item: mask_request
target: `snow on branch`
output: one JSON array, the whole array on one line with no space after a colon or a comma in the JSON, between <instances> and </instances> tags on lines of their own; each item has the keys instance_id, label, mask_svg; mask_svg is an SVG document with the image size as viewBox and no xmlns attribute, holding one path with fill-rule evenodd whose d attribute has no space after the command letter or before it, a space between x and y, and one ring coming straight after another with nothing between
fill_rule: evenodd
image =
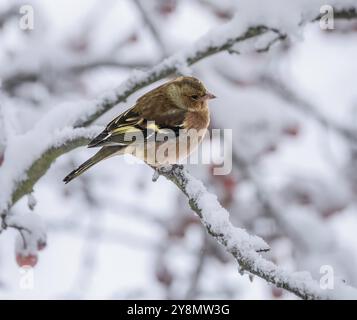
<instances>
[{"instance_id":1,"label":"snow on branch","mask_svg":"<svg viewBox=\"0 0 357 320\"><path fill-rule=\"evenodd\" d=\"M212 32L210 36L204 37L195 44L191 49L174 55L166 59L161 63L147 71L134 71L130 77L116 90L105 95L99 99L95 106L93 113L84 120L78 122L75 126L86 126L90 124L107 111L119 103L124 102L130 95L143 88L155 82L173 74L180 74L185 73L187 67L205 58L226 50L230 49L234 44L263 34L270 29L261 25L255 27L251 27L241 33L239 28L235 31L236 35L235 37L228 36L219 38L211 37Z\"/></svg>"},{"instance_id":2,"label":"snow on branch","mask_svg":"<svg viewBox=\"0 0 357 320\"><path fill-rule=\"evenodd\" d=\"M34 185L44 174L57 157L77 147L85 144L100 130L94 127L84 128L90 125L100 116L119 103L124 102L132 94L142 88L174 73L178 74L186 72L187 67L205 58L224 51L235 50L237 44L250 40L261 39L260 36L269 33L282 40L289 36L290 31L294 32L291 25L277 25L264 20L254 19L250 22L251 14L246 17L238 16L227 24L211 32L197 42L189 49L174 55L147 71L134 71L130 77L118 89L108 93L94 101L90 101L82 104L74 103L57 108L45 115L34 128L20 136L8 137L4 162L0 169L0 178L2 189L0 196L0 214L3 219L3 224L7 221L9 227L15 227L25 231L24 226L12 225L6 217L9 208L23 196L31 192ZM306 272L291 273L277 266L263 258L260 253L269 249L268 245L260 238L248 234L245 230L234 227L230 222L228 212L219 204L215 195L208 193L204 186L179 166L170 171L160 173L176 184L187 197L191 208L197 213L208 233L227 249L234 256L243 272L247 272L294 293L304 299L314 299L357 298L357 290L341 284L336 284L334 290L322 290L317 282L312 279L310 274ZM356 9L335 12L336 18L357 18ZM277 41L268 36L269 40L258 49L252 43L253 50L260 52L267 51L271 45ZM309 21L316 21L317 15L313 15ZM32 146L25 156L22 150L29 150L28 145ZM296 28L302 24L296 23Z\"/></svg>"},{"instance_id":3,"label":"snow on branch","mask_svg":"<svg viewBox=\"0 0 357 320\"><path fill-rule=\"evenodd\" d=\"M285 289L293 293L303 299L357 299L357 290L344 284L339 284L335 283L335 289L322 289L317 281L312 278L310 272L290 272L263 258L260 253L269 250L269 247L264 240L256 236L249 235L245 230L233 226L229 220L229 213L220 204L214 194L208 192L202 182L193 177L181 166L175 166L167 170L163 169L159 173L177 185L177 186L187 197L191 208L199 217L207 232L219 242L237 260L241 273L247 272L252 275L255 275L277 286Z\"/></svg>"},{"instance_id":4,"label":"snow on branch","mask_svg":"<svg viewBox=\"0 0 357 320\"><path fill-rule=\"evenodd\" d=\"M55 122L58 129L58 123L62 124L62 129L69 126L80 127L85 127L91 124L99 117L116 105L127 100L130 95L143 88L174 73L179 74L185 72L189 66L205 58L224 51L231 51L234 46L247 40L258 39L263 35L268 33L275 34L275 39L282 40L286 38L286 29L291 31L291 27L285 23L273 24L274 19L261 21L271 25L270 27L258 24L258 20L251 17L243 17L239 15L228 23L210 32L199 40L190 48L172 56L147 71L134 71L130 77L120 86L115 90L105 94L94 101L89 101L85 103L76 103L70 104L60 109L56 108L43 117L43 122ZM5 156L7 164L0 169L0 182L5 174L8 184L1 183L7 187L0 197L0 212L1 216L8 208L23 196L32 190L33 186L42 176L57 157L87 142L87 137L76 137L72 138L70 144L65 144L61 147L50 148L48 139L36 139L28 142L36 141L38 152L32 151L32 156L27 158L17 171L11 173L11 164L18 159L16 155L12 153L12 145L15 141L8 145ZM357 12L355 8L350 9L340 8L335 11L335 18L349 19L357 17ZM275 41L269 37L264 47L254 48L257 52L266 52ZM53 135L53 129L49 126L40 135ZM34 135L37 129L35 128L24 135L29 136ZM299 27L302 23L295 21L294 27ZM309 15L314 17L309 21L316 21L316 14ZM10 173L3 173L10 168ZM15 137L20 141L23 137Z\"/></svg>"},{"instance_id":5,"label":"snow on branch","mask_svg":"<svg viewBox=\"0 0 357 320\"><path fill-rule=\"evenodd\" d=\"M88 137L85 132L84 137L77 134L81 131L76 131L75 137L70 137L70 143L65 143L59 146L55 138L53 142L56 146L52 147L49 138L53 136L53 131L74 126L77 129L88 126L104 113L119 103L124 102L132 94L142 88L174 73L178 73L186 67L195 63L204 58L219 52L229 49L233 44L262 34L269 29L265 27L251 27L243 33L238 31L242 28L235 29L236 23L228 26L226 25L217 31L201 39L190 50L174 55L146 72L136 71L116 90L105 94L96 100L87 102L64 104L45 115L33 129L21 136L13 137L13 141L9 141L5 153L5 161L0 170L0 180L2 185L6 186L0 196L0 215L4 215L8 208L23 196L32 191L33 186L43 175L57 157L81 145L86 144ZM19 150L29 144L37 144L24 159L18 159ZM13 165L16 161L17 169L13 171ZM39 137L46 137L45 140ZM92 129L92 133L96 130Z\"/></svg>"},{"instance_id":6,"label":"snow on branch","mask_svg":"<svg viewBox=\"0 0 357 320\"><path fill-rule=\"evenodd\" d=\"M23 196L32 192L34 185L38 180L48 169L57 157L77 147L88 143L91 138L93 138L100 129L95 126L88 128L78 128L74 129L67 127L63 129L52 132L49 136L43 135L41 130L42 126L38 125L27 134L10 138L6 149L5 160L0 170L0 180L2 185L2 189L0 195L0 213L4 220L7 210ZM31 152L27 152L27 156L23 154L23 150L28 150L27 145L33 146Z\"/></svg>"}]
</instances>

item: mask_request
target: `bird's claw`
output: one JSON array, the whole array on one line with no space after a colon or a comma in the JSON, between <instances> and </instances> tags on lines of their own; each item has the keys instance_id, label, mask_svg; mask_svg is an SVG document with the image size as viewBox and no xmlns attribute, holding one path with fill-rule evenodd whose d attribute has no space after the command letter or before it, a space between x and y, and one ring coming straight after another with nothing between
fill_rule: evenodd
<instances>
[{"instance_id":1,"label":"bird's claw","mask_svg":"<svg viewBox=\"0 0 357 320\"><path fill-rule=\"evenodd\" d=\"M161 174L169 174L173 172L176 169L182 170L184 167L183 165L175 164L171 164L173 165L168 165L155 168L154 169L154 173L152 179L153 182L156 182Z\"/></svg>"},{"instance_id":2,"label":"bird's claw","mask_svg":"<svg viewBox=\"0 0 357 320\"><path fill-rule=\"evenodd\" d=\"M166 174L173 173L173 171L177 169L181 170L185 167L183 165L175 164L171 164L169 165L163 166L159 168L159 173Z\"/></svg>"}]
</instances>

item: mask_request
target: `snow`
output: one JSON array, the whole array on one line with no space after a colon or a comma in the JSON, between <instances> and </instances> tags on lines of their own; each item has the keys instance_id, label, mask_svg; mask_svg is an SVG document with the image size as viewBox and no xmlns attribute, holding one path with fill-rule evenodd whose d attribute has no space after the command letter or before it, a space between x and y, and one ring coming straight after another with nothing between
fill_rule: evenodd
<instances>
[{"instance_id":1,"label":"snow","mask_svg":"<svg viewBox=\"0 0 357 320\"><path fill-rule=\"evenodd\" d=\"M308 206L292 205L293 199L279 202L280 218L290 222L296 234L303 238L308 249L304 253L290 234L285 240L290 260L280 254L279 247L271 238L267 223L274 224L274 218L262 216L252 188L247 187L247 197L240 198L245 182L240 175L234 197L239 203L228 204L229 210L223 208L214 194L208 193L202 183L191 177L186 189L201 210L204 223L216 233L224 235L228 250L238 248L257 273L263 272L278 281L286 282L302 291L306 290L323 298L356 298L355 290L336 281L334 290L322 291L318 283L318 268L325 260L335 268L337 278L341 276L356 286L355 259L355 208L351 207L330 219L320 216L320 212L347 205L353 196L346 194L346 179L339 170L349 156L343 141L332 142L346 153L337 153L338 166L332 163L330 153L325 154L321 142L326 143L326 132L316 128L316 123L287 110L287 103L271 92L265 91L252 84L261 71L274 73L280 67L287 83L308 99L312 98L332 118L338 117L342 123L355 120L347 110L355 103L352 78L346 70L354 71L352 39L340 34L326 36L315 30L301 27L301 23L317 16L323 1L244 0L240 1L211 1L215 7L236 12L235 18L224 25L199 3L181 2L173 16L163 19L155 12L169 52L178 52L148 71L106 70L89 72L72 82L65 78L63 88L54 81L64 76L63 70L84 61L93 61L110 53L119 61L156 61L158 56L155 47L137 20L138 15L130 2L122 2L103 19L90 26L96 31L89 35L89 51L80 53L69 52L69 43L83 40L78 22L85 9L72 1L64 0L57 11L58 3L40 5L53 13L53 19L37 21L35 33L27 35L8 32L9 26L2 30L1 77L5 78L20 71L47 74L48 87L39 82L22 86L14 96L0 97L0 155L6 144L5 162L0 167L0 212L8 208L11 195L18 182L26 178L26 170L48 148L78 137L91 138L103 128L97 127L73 129L73 125L82 123L102 109L105 102L114 103L138 85L142 86L164 75L168 69L182 74L199 76L219 98L211 104L214 126L234 129L234 148L249 161L259 163L258 174L259 182L267 186L272 198L292 194L292 186L287 181L311 194L314 202ZM161 179L155 184L150 183L151 169L138 165L130 166L120 158L108 160L65 189L60 180L73 166L91 156L91 150L83 149L61 158L36 186L34 193L39 201L33 211L50 223L47 229L51 237L51 247L46 249L37 268L36 289L28 294L19 290L16 284L17 269L11 264L13 232L1 233L1 273L11 290L2 289L2 297L55 297L62 296L108 298L147 297L165 297L167 291L154 278L152 272L158 254L156 248L165 247L180 293L174 297L183 297L201 245L200 227L193 224L182 240L171 240L163 223L158 226L151 217L159 216L175 225L183 213L192 214L170 185ZM271 298L265 282L257 277L251 285L247 277L239 277L232 261L224 265L211 255L203 273L200 289L211 288L199 296L219 298L225 296L222 287L229 286L235 298ZM219 46L257 24L263 24L288 33L295 53L286 64L278 44L267 53L258 57L253 52L269 43L276 34L271 32L234 46L242 55L220 54L189 67L186 60L213 46ZM28 210L26 201L20 201L12 209L7 221L32 230L31 253L36 251L36 242L46 240L43 222ZM263 258L255 251L269 247L264 240L249 233L258 222L264 224L271 249L271 256L281 268ZM115 39L123 40L128 32L146 38L116 52L112 50L113 36L103 25L116 30ZM295 138L281 138L281 131L290 123L299 123L304 131ZM139 92L106 114L105 121L133 103ZM75 282L77 268L79 274L88 274L88 291ZM202 178L216 194L225 194L210 179L205 172ZM356 6L356 1L330 1L337 7ZM278 152L260 157L270 145L278 145ZM95 229L94 242L88 235L86 225ZM325 186L311 184L311 173ZM226 76L242 79L242 85L227 80ZM207 169L194 168L194 176ZM98 95L102 88L115 88ZM87 204L88 198L94 198L96 204ZM86 260L93 243L93 255ZM34 202L31 194L28 198L32 207ZM310 272L293 272L305 268ZM338 234L333 228L337 223L339 227ZM20 237L17 250L22 250ZM86 253L82 261L82 245ZM73 41L73 29L77 35Z\"/></svg>"},{"instance_id":2,"label":"snow","mask_svg":"<svg viewBox=\"0 0 357 320\"><path fill-rule=\"evenodd\" d=\"M215 194L208 193L202 182L187 174L188 180L185 189L190 198L196 203L202 214L202 219L205 225L217 235L228 235L223 240L227 242L226 245L228 250L238 247L242 249L247 248L258 251L269 250L269 245L262 239L258 237L249 235L244 229L233 227L229 220L229 213L219 203Z\"/></svg>"},{"instance_id":3,"label":"snow","mask_svg":"<svg viewBox=\"0 0 357 320\"><path fill-rule=\"evenodd\" d=\"M36 214L32 213L9 215L6 220L8 226L18 229L21 233L21 237L19 233L16 240L15 249L16 253L20 253L25 256L32 254L36 254L40 248L46 246L47 239L46 232L46 228L40 216Z\"/></svg>"},{"instance_id":4,"label":"snow","mask_svg":"<svg viewBox=\"0 0 357 320\"><path fill-rule=\"evenodd\" d=\"M11 159L15 159L19 157L20 152L30 145L35 141L41 140L45 135L45 143L37 145L24 157L16 165L21 168L11 174L11 168L3 167L2 172L7 171L7 174L3 173L4 177L0 176L1 180L7 187L0 197L0 212L5 210L10 203L11 195L16 183L26 179L25 173L35 159L37 159L42 152L52 145L56 146L62 142L64 138L71 138L71 132L65 129L59 134L57 130L66 126L72 126L86 121L88 117L103 108L106 103L111 103L116 104L119 97L139 85L148 81L152 77L163 72L168 69L175 69L179 72L186 73L191 73L184 61L196 56L200 52L204 51L213 46L220 46L229 40L238 36L250 26L254 25L254 21L249 21L249 15L243 19L236 17L232 21L203 37L194 45L190 49L175 55L165 60L150 71L146 72L135 70L123 84L114 91L107 92L94 101L87 101L63 104L57 107L40 120L31 131L19 137L9 137L8 145L10 146L6 151L5 158L11 163ZM75 134L83 134L83 132L77 130ZM54 138L53 143L50 138Z\"/></svg>"},{"instance_id":5,"label":"snow","mask_svg":"<svg viewBox=\"0 0 357 320\"><path fill-rule=\"evenodd\" d=\"M233 226L229 220L229 213L219 203L215 195L207 191L202 182L185 172L186 183L185 190L188 196L189 200L196 204L202 216L202 222L206 225L207 229L212 231L217 239L221 242L229 252L238 254L248 267L248 271L254 271L264 277L269 278L275 283L288 286L306 295L310 298L329 299L357 299L357 289L345 285L340 283L337 287L328 291L324 291L317 282L312 277L310 272L304 271L291 273L291 272L282 268L278 267L271 262L263 258L258 252L271 249L265 241L259 237L249 235L245 230ZM296 219L293 224L299 230Z\"/></svg>"},{"instance_id":6,"label":"snow","mask_svg":"<svg viewBox=\"0 0 357 320\"><path fill-rule=\"evenodd\" d=\"M62 108L62 112L51 112L37 123L34 128L25 134L8 137L6 150L4 155L5 160L0 170L0 181L2 186L2 191L0 195L0 212L6 211L11 202L12 194L18 184L27 178L26 172L35 161L40 158L45 151L52 147L58 147L62 145L66 142L74 140L82 137L92 139L102 128L95 126L88 128L78 128L74 129L71 127L77 119L72 114L67 115L72 112L65 112ZM60 130L60 125L70 125ZM77 105L71 105L72 107Z\"/></svg>"},{"instance_id":7,"label":"snow","mask_svg":"<svg viewBox=\"0 0 357 320\"><path fill-rule=\"evenodd\" d=\"M28 206L30 210L34 210L35 207L37 203L37 201L33 193L32 193L27 196L28 198Z\"/></svg>"}]
</instances>

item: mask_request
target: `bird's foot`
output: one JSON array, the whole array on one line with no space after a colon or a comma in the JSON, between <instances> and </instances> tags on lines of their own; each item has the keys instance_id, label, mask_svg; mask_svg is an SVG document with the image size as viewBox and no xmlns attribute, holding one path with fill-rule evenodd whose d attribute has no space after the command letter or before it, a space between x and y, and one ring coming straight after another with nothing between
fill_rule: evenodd
<instances>
[{"instance_id":1,"label":"bird's foot","mask_svg":"<svg viewBox=\"0 0 357 320\"><path fill-rule=\"evenodd\" d=\"M162 174L168 174L173 173L173 171L177 169L181 170L185 167L183 165L175 164L172 164L168 165L159 167L159 173Z\"/></svg>"}]
</instances>

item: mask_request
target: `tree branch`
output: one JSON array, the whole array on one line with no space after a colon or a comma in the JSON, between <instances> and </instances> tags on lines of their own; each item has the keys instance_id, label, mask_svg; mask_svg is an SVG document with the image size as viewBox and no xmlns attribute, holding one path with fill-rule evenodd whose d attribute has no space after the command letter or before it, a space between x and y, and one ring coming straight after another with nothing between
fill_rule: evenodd
<instances>
[{"instance_id":1,"label":"tree branch","mask_svg":"<svg viewBox=\"0 0 357 320\"><path fill-rule=\"evenodd\" d=\"M35 161L27 171L27 178L19 183L15 191L12 196L12 203L16 203L22 196L27 194L33 191L34 183L38 181L38 177L42 176L46 173L53 161L61 155L70 151L80 146L85 145L89 143L90 139L86 137L80 137L67 142L59 146L53 147L48 148L39 159Z\"/></svg>"},{"instance_id":2,"label":"tree branch","mask_svg":"<svg viewBox=\"0 0 357 320\"><path fill-rule=\"evenodd\" d=\"M66 76L71 76L81 74L85 72L90 71L94 69L108 67L112 68L125 69L141 69L148 68L150 65L148 61L129 62L125 63L116 60L111 58L102 58L94 60L82 61L75 64L63 67L63 66L59 69L52 65L50 70L46 69L46 71L53 75L53 78L61 77ZM20 71L15 73L3 79L2 84L2 89L8 93L12 94L17 87L25 83L37 82L41 82L46 86L50 87L52 84L40 70L36 71L26 72Z\"/></svg>"},{"instance_id":3,"label":"tree branch","mask_svg":"<svg viewBox=\"0 0 357 320\"><path fill-rule=\"evenodd\" d=\"M88 126L105 113L119 103L124 102L132 94L148 85L175 73L179 73L183 66L190 66L205 58L221 52L229 50L237 43L257 37L269 32L276 33L279 38L286 39L285 35L278 30L265 26L252 26L242 33L233 22L229 27L229 36L223 36L213 43L210 39L211 33L197 41L195 45L190 49L174 55L165 60L161 63L145 72L133 72L132 76L127 80L114 92L110 92L99 99L92 105L90 109L86 108L83 113L77 116L76 128ZM21 178L15 177L18 182L12 193L11 199L7 201L10 207L24 195L32 191L33 186L44 174L55 159L61 155L79 146L86 144L88 140L79 138L75 138L68 146L64 145L53 149L49 149L38 155L38 159L29 167L25 168ZM357 17L355 9L335 11L335 17L340 18L348 17L348 19ZM0 215L4 215L4 210L0 209ZM220 30L213 36L221 35ZM225 25L224 31L227 31L227 25ZM236 36L231 36L236 32Z\"/></svg>"},{"instance_id":4,"label":"tree branch","mask_svg":"<svg viewBox=\"0 0 357 320\"><path fill-rule=\"evenodd\" d=\"M239 35L225 39L219 44L214 45L207 42L202 47L199 40L193 48L193 49L186 52L182 52L174 55L166 59L161 63L145 72L139 73L135 73L117 89L113 96L112 91L108 96L104 96L97 104L95 112L89 116L86 120L78 122L76 126L87 126L94 122L99 117L119 103L125 102L130 95L143 88L153 83L173 74L181 74L181 70L182 66L190 66L198 62L203 59L213 55L227 50L232 47L235 43L244 41L254 37L259 36L271 30L270 28L263 26L249 27L242 35Z\"/></svg>"},{"instance_id":5,"label":"tree branch","mask_svg":"<svg viewBox=\"0 0 357 320\"><path fill-rule=\"evenodd\" d=\"M348 20L357 18L357 9L355 8L348 8L350 9L334 10L334 18L337 19L346 19ZM324 14L320 14L311 22L314 22L319 21Z\"/></svg>"},{"instance_id":6,"label":"tree branch","mask_svg":"<svg viewBox=\"0 0 357 320\"><path fill-rule=\"evenodd\" d=\"M260 238L248 234L245 230L234 227L229 221L229 214L218 202L216 196L208 192L201 182L196 179L180 166L176 166L170 170L161 170L160 174L164 176L173 183L185 194L192 209L199 217L203 225L209 234L222 245L237 261L241 270L257 276L277 286L285 289L304 299L335 299L347 297L357 297L357 291L351 287L345 286L339 286L337 291L322 290L316 281L312 280L311 276L307 273L290 273L283 269L278 267L271 262L264 259L259 253L269 250L268 245ZM56 148L52 148L51 152L55 153L62 148L73 148L82 143L87 137L87 133L82 136L75 139L69 139L60 146Z\"/></svg>"},{"instance_id":7,"label":"tree branch","mask_svg":"<svg viewBox=\"0 0 357 320\"><path fill-rule=\"evenodd\" d=\"M264 244L265 243L262 239L255 236L248 235L245 230L234 227L229 221L229 214L218 202L216 196L208 192L202 183L192 176L184 169L180 166L175 166L170 170L161 170L160 174L164 176L178 187L187 197L190 207L198 216L209 234L223 246L235 258L239 265L242 272L244 271L263 279L270 283L287 290L293 293L303 299L341 299L348 298L352 299L357 297L357 290L351 287L344 285L335 285L335 290L325 290L321 289L319 283L311 278L310 272L290 272L277 266L271 262L263 258L257 251L265 251Z\"/></svg>"},{"instance_id":8,"label":"tree branch","mask_svg":"<svg viewBox=\"0 0 357 320\"><path fill-rule=\"evenodd\" d=\"M304 299L313 299L356 298L357 294L356 290L348 286L335 284L336 289L330 291L321 289L318 283L312 279L310 273L292 273L280 268L264 258L258 253L269 249L268 245L261 238L249 235L245 230L234 227L229 220L229 214L218 202L216 196L207 192L202 183L194 178L180 167L176 166L171 170L161 172L166 178L176 184L179 189L185 194L193 211L195 211L209 234L219 242L237 261L241 270L257 276L277 286L285 289ZM238 30L235 36L224 37L214 43L208 36L197 42L192 49L173 56L146 72L135 73L114 92L110 93L97 101L89 110L85 109L82 114L76 114L77 123L75 127L84 127L90 125L100 116L120 102L125 102L130 95L140 89L173 73L180 73L183 66L189 66L205 58L229 49L237 43L262 35L267 32L276 32L276 30L265 26L252 26L242 33ZM11 197L7 202L8 207L4 210L0 210L2 216L6 215L6 209L12 205L24 195L32 191L33 186L47 170L53 161L59 156L75 148L88 142L88 133L83 133L63 139L61 143L50 145L40 151L35 161L27 167L22 168L23 171L11 178L16 182L14 188L11 192ZM5 153L5 162L14 160L8 158ZM232 25L231 35L236 26ZM348 18L352 15L348 13Z\"/></svg>"},{"instance_id":9,"label":"tree branch","mask_svg":"<svg viewBox=\"0 0 357 320\"><path fill-rule=\"evenodd\" d=\"M174 73L178 73L184 62L187 65L191 65L207 57L228 49L236 43L262 34L269 30L267 27L260 26L256 27L251 27L242 35L232 38L231 37L221 41L221 44L213 45L208 42L203 46L198 43L196 47L188 52L175 55L167 59L158 65L145 72L134 72L132 76L119 87L115 93L111 92L103 97L93 104L89 110L85 108L83 114L79 114L77 123L75 124L75 128L85 127L88 126L107 111L116 105L121 102L125 102L130 95L142 88ZM32 191L34 185L45 173L56 158L80 146L88 143L88 139L79 137L71 140L70 144L65 144L51 148L51 147L42 152L30 167L23 169L26 171L22 173L22 178L14 177L14 181L18 181L12 193L11 199L7 200L9 208L23 196ZM0 209L0 214L3 215L5 211ZM50 113L49 118L52 118Z\"/></svg>"},{"instance_id":10,"label":"tree branch","mask_svg":"<svg viewBox=\"0 0 357 320\"><path fill-rule=\"evenodd\" d=\"M158 30L155 24L152 20L149 14L145 8L144 7L140 0L134 0L134 4L135 4L143 19L146 25L150 31L161 52L161 57L165 56L167 52L166 47Z\"/></svg>"},{"instance_id":11,"label":"tree branch","mask_svg":"<svg viewBox=\"0 0 357 320\"><path fill-rule=\"evenodd\" d=\"M23 196L33 191L33 186L47 171L56 158L63 154L68 152L77 147L87 144L94 137L97 132L96 128L80 128L68 130L68 128L66 128L58 132L53 136L53 141L48 142L48 141L43 142L44 146L40 148L39 155L37 159L32 162L28 168L24 168L26 172L19 172L19 177L25 175L22 179L15 176L8 177L5 173L2 182L4 185L0 200L0 216L4 219L9 208L14 204ZM6 166L8 163L11 167L11 160L7 159L7 155L11 158L11 154L9 155L6 151L5 156L5 161L0 170L0 178L2 178L1 173L6 171ZM6 188L9 188L9 179L13 179L15 187L11 192L7 192ZM5 149L10 151L12 147L16 148L16 146L10 145ZM23 143L19 143L19 148L23 147ZM10 199L5 199L3 198L9 195ZM15 158L17 153L15 152ZM2 203L3 200L6 203Z\"/></svg>"},{"instance_id":12,"label":"tree branch","mask_svg":"<svg viewBox=\"0 0 357 320\"><path fill-rule=\"evenodd\" d=\"M341 136L354 145L357 143L357 131L353 128L343 126L338 123L332 119L327 118L311 103L307 100L300 97L290 88L281 81L276 78L272 76L262 74L264 75L257 79L257 84L259 84L275 93L280 97L287 102L289 106L306 114L312 118L326 128L334 131Z\"/></svg>"}]
</instances>

